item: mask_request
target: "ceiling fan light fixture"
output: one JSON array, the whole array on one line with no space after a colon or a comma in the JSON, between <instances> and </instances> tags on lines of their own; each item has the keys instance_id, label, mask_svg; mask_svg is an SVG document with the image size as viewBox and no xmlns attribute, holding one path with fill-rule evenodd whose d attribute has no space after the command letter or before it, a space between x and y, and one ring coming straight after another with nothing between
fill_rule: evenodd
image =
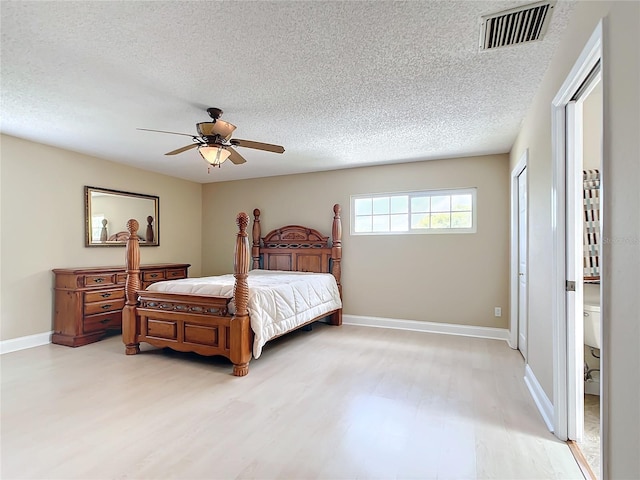
<instances>
[{"instance_id":1,"label":"ceiling fan light fixture","mask_svg":"<svg viewBox=\"0 0 640 480\"><path fill-rule=\"evenodd\" d=\"M215 145L212 146L208 145L205 145L198 147L198 151L204 160L211 165L215 166L219 166L227 160L230 155L229 151L221 146Z\"/></svg>"},{"instance_id":2,"label":"ceiling fan light fixture","mask_svg":"<svg viewBox=\"0 0 640 480\"><path fill-rule=\"evenodd\" d=\"M213 125L212 129L214 134L219 135L227 140L230 138L233 132L237 127L225 121L217 120Z\"/></svg>"},{"instance_id":3,"label":"ceiling fan light fixture","mask_svg":"<svg viewBox=\"0 0 640 480\"><path fill-rule=\"evenodd\" d=\"M210 137L219 136L226 140L230 138L233 132L237 127L227 122L220 120L213 122L203 122L196 124L197 130L200 136L205 137Z\"/></svg>"}]
</instances>

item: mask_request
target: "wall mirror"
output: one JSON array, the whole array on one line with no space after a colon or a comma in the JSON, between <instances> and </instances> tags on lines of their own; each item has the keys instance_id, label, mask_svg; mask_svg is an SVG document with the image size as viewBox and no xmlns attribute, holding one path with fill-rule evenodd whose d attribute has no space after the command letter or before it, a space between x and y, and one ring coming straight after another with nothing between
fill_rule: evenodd
<instances>
[{"instance_id":1,"label":"wall mirror","mask_svg":"<svg viewBox=\"0 0 640 480\"><path fill-rule=\"evenodd\" d=\"M136 219L140 225L138 232L141 246L159 246L159 197L90 186L85 186L85 245L89 247L104 246L125 246L129 235L125 223L132 218Z\"/></svg>"}]
</instances>

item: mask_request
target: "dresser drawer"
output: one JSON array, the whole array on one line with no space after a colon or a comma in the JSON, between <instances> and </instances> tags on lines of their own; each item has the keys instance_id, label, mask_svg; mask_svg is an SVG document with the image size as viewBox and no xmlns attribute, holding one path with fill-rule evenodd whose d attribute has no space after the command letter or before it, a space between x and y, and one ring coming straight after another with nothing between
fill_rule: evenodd
<instances>
[{"instance_id":1,"label":"dresser drawer","mask_svg":"<svg viewBox=\"0 0 640 480\"><path fill-rule=\"evenodd\" d=\"M85 315L89 315L99 313L109 312L113 311L122 310L125 300L122 298L118 299L96 302L89 303L85 303L84 310Z\"/></svg>"},{"instance_id":2,"label":"dresser drawer","mask_svg":"<svg viewBox=\"0 0 640 480\"><path fill-rule=\"evenodd\" d=\"M94 286L111 285L115 284L115 274L111 274L107 275L84 275L84 286Z\"/></svg>"},{"instance_id":3,"label":"dresser drawer","mask_svg":"<svg viewBox=\"0 0 640 480\"><path fill-rule=\"evenodd\" d=\"M126 297L123 288L118 288L120 289L105 290L89 292L85 292L85 303L99 302L108 300L112 301Z\"/></svg>"},{"instance_id":4,"label":"dresser drawer","mask_svg":"<svg viewBox=\"0 0 640 480\"><path fill-rule=\"evenodd\" d=\"M166 279L177 279L186 278L186 270L184 269L178 269L174 270L167 270L166 273Z\"/></svg>"},{"instance_id":5,"label":"dresser drawer","mask_svg":"<svg viewBox=\"0 0 640 480\"><path fill-rule=\"evenodd\" d=\"M126 273L118 273L116 276L116 281L118 285L125 285L126 281L126 277L127 277Z\"/></svg>"},{"instance_id":6,"label":"dresser drawer","mask_svg":"<svg viewBox=\"0 0 640 480\"><path fill-rule=\"evenodd\" d=\"M83 322L83 332L86 333L111 329L120 329L122 325L122 311L115 311L113 312L85 316Z\"/></svg>"},{"instance_id":7,"label":"dresser drawer","mask_svg":"<svg viewBox=\"0 0 640 480\"><path fill-rule=\"evenodd\" d=\"M163 270L152 270L148 271L144 271L142 275L142 277L143 281L147 282L149 281L153 282L163 280L165 279L165 271Z\"/></svg>"}]
</instances>

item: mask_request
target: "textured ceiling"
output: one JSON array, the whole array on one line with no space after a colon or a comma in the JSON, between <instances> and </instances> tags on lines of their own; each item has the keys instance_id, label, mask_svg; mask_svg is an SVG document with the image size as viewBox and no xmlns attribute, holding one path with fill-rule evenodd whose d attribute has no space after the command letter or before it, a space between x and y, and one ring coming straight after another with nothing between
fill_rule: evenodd
<instances>
[{"instance_id":1,"label":"textured ceiling","mask_svg":"<svg viewBox=\"0 0 640 480\"><path fill-rule=\"evenodd\" d=\"M236 2L170 1L59 1L45 2L1 1L1 100L3 133L202 183L387 163L508 152L568 21L573 3L560 0L555 6L547 34L542 41L485 52L478 51L480 17L530 2L512 1L374 1ZM194 149L173 157L162 154L192 142L188 137L138 131L136 127L195 134L195 123L209 120L207 106L224 109L223 119L238 126L233 137L283 145L287 151L281 155L238 147L248 163L237 166L229 162L207 174L207 166Z\"/></svg>"}]
</instances>

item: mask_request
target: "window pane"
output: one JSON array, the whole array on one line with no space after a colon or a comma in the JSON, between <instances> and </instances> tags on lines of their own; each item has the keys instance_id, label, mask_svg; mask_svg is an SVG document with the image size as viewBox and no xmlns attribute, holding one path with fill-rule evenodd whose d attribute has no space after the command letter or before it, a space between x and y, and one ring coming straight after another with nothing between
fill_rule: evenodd
<instances>
[{"instance_id":1,"label":"window pane","mask_svg":"<svg viewBox=\"0 0 640 480\"><path fill-rule=\"evenodd\" d=\"M372 216L359 216L355 218L355 232L361 233L362 232L372 232Z\"/></svg>"},{"instance_id":2,"label":"window pane","mask_svg":"<svg viewBox=\"0 0 640 480\"><path fill-rule=\"evenodd\" d=\"M450 218L451 214L447 212L448 213L435 213L431 215L431 228L450 228Z\"/></svg>"},{"instance_id":3,"label":"window pane","mask_svg":"<svg viewBox=\"0 0 640 480\"><path fill-rule=\"evenodd\" d=\"M463 195L452 195L451 198L452 205L451 208L452 211L472 211L472 194L465 194Z\"/></svg>"},{"instance_id":4,"label":"window pane","mask_svg":"<svg viewBox=\"0 0 640 480\"><path fill-rule=\"evenodd\" d=\"M373 214L389 214L389 197L379 197L377 198L373 198Z\"/></svg>"},{"instance_id":5,"label":"window pane","mask_svg":"<svg viewBox=\"0 0 640 480\"><path fill-rule=\"evenodd\" d=\"M391 215L391 231L408 231L408 214L397 214L395 215Z\"/></svg>"},{"instance_id":6,"label":"window pane","mask_svg":"<svg viewBox=\"0 0 640 480\"><path fill-rule=\"evenodd\" d=\"M431 212L450 212L450 195L444 196L431 196Z\"/></svg>"},{"instance_id":7,"label":"window pane","mask_svg":"<svg viewBox=\"0 0 640 480\"><path fill-rule=\"evenodd\" d=\"M373 215L373 231L378 232L389 232L389 215Z\"/></svg>"},{"instance_id":8,"label":"window pane","mask_svg":"<svg viewBox=\"0 0 640 480\"><path fill-rule=\"evenodd\" d=\"M411 197L411 208L412 212L430 212L430 197L426 196L421 196L419 197Z\"/></svg>"},{"instance_id":9,"label":"window pane","mask_svg":"<svg viewBox=\"0 0 640 480\"><path fill-rule=\"evenodd\" d=\"M411 214L411 229L421 229L430 228L430 213L420 213L418 214Z\"/></svg>"},{"instance_id":10,"label":"window pane","mask_svg":"<svg viewBox=\"0 0 640 480\"><path fill-rule=\"evenodd\" d=\"M451 228L472 228L472 216L471 212L452 212L451 217Z\"/></svg>"},{"instance_id":11,"label":"window pane","mask_svg":"<svg viewBox=\"0 0 640 480\"><path fill-rule=\"evenodd\" d=\"M355 199L354 206L355 215L370 215L372 212L372 198L365 198L363 199Z\"/></svg>"},{"instance_id":12,"label":"window pane","mask_svg":"<svg viewBox=\"0 0 640 480\"><path fill-rule=\"evenodd\" d=\"M391 213L394 214L404 213L408 213L408 196L395 196L391 198Z\"/></svg>"}]
</instances>

